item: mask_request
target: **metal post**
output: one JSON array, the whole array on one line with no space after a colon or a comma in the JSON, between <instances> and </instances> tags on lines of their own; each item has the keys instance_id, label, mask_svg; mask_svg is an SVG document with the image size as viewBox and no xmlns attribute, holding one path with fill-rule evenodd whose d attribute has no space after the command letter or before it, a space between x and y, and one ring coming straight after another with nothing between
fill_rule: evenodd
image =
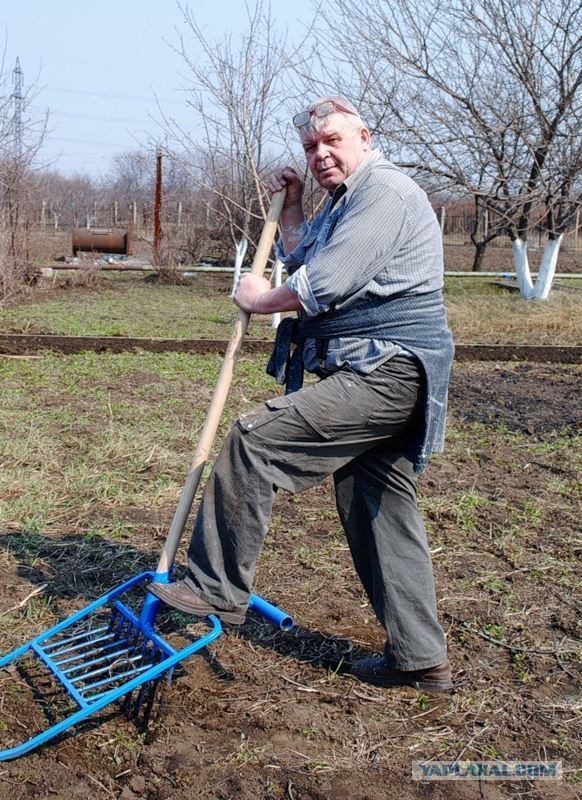
<instances>
[{"instance_id":1,"label":"metal post","mask_svg":"<svg viewBox=\"0 0 582 800\"><path fill-rule=\"evenodd\" d=\"M22 144L23 124L22 119L23 97L23 73L21 67L19 58L17 56L15 67L13 71L13 76L14 90L12 96L14 103L14 114L13 118L14 134L14 156L19 166L22 155Z\"/></svg>"},{"instance_id":2,"label":"metal post","mask_svg":"<svg viewBox=\"0 0 582 800\"><path fill-rule=\"evenodd\" d=\"M158 266L159 254L159 247L161 236L161 222L160 218L161 206L162 160L161 152L158 150L156 156L156 175L155 196L154 211L153 234L153 243L152 262L154 266Z\"/></svg>"}]
</instances>

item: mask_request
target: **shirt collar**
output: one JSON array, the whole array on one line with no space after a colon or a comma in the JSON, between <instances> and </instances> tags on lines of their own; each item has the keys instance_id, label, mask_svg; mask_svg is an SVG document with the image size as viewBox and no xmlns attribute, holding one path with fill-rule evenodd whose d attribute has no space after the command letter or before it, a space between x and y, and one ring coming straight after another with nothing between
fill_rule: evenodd
<instances>
[{"instance_id":1,"label":"shirt collar","mask_svg":"<svg viewBox=\"0 0 582 800\"><path fill-rule=\"evenodd\" d=\"M331 195L332 202L331 207L333 208L345 194L363 180L373 166L382 156L381 150L375 149L367 153L357 166L355 170L346 178L344 182L337 187Z\"/></svg>"}]
</instances>

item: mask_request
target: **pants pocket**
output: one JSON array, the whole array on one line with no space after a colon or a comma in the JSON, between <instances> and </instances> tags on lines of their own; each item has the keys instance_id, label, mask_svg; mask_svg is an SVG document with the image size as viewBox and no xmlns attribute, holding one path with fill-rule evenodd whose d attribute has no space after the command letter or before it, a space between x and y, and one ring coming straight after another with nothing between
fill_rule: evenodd
<instances>
[{"instance_id":1,"label":"pants pocket","mask_svg":"<svg viewBox=\"0 0 582 800\"><path fill-rule=\"evenodd\" d=\"M244 431L254 431L281 417L285 413L288 408L293 406L293 404L286 395L269 400L264 404L253 409L249 412L241 415L237 421L240 428Z\"/></svg>"}]
</instances>

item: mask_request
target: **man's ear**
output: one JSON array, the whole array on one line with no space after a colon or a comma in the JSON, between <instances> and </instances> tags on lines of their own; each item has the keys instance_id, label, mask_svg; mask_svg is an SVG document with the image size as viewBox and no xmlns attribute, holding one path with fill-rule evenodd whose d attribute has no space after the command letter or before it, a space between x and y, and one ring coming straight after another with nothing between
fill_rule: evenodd
<instances>
[{"instance_id":1,"label":"man's ear","mask_svg":"<svg viewBox=\"0 0 582 800\"><path fill-rule=\"evenodd\" d=\"M362 128L360 131L360 139L364 147L364 150L368 150L371 145L371 134L367 128Z\"/></svg>"}]
</instances>

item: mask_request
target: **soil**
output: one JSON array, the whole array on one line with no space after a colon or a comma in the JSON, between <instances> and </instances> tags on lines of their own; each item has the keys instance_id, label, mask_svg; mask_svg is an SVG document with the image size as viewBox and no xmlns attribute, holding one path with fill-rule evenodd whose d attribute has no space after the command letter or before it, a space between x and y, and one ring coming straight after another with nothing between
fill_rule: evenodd
<instances>
[{"instance_id":1,"label":"soil","mask_svg":"<svg viewBox=\"0 0 582 800\"><path fill-rule=\"evenodd\" d=\"M562 760L564 770L573 770L580 756L578 682L573 648L580 644L579 610L568 568L579 549L579 509L569 489L575 480L575 458L568 445L580 428L581 370L554 364L455 364L452 381L449 409L455 432L446 454L436 457L420 484L420 498L433 551L440 613L448 638L455 685L452 695L427 697L411 689L385 690L359 683L348 672L354 659L382 651L383 636L356 580L335 514L330 482L297 497L280 494L257 578L257 591L296 617L292 631L279 631L252 614L241 628L227 627L218 640L179 667L170 686L158 693L146 732L113 708L18 760L0 763L0 800L112 798L154 800L373 800L421 798L462 800L513 797L570 799L580 796L573 781L464 782L412 782L412 760ZM67 614L110 586L154 564L160 547L160 518L144 509L127 509L127 516L149 521L150 537L131 546L74 533L34 535L8 529L0 533L0 555L9 554L0 587L0 623L26 595L46 584L59 615ZM39 714L20 675L0 671L0 717L12 724L0 726L0 747L25 739L39 727ZM168 614L159 620L160 630L171 642L187 635L188 618ZM38 631L31 600L20 605L22 637ZM208 389L200 386L200 396L206 403Z\"/></svg>"}]
</instances>

